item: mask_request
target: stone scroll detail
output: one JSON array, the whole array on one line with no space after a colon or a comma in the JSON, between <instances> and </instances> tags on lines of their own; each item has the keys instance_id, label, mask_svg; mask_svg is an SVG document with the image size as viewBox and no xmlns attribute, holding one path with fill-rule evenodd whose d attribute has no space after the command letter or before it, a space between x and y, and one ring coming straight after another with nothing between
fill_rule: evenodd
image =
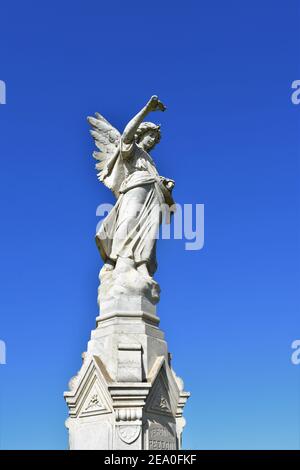
<instances>
[{"instance_id":1,"label":"stone scroll detail","mask_svg":"<svg viewBox=\"0 0 300 470\"><path fill-rule=\"evenodd\" d=\"M116 412L116 421L132 421L141 420L142 418L142 409L136 408L138 409L132 408L123 408L121 409L117 409Z\"/></svg>"}]
</instances>

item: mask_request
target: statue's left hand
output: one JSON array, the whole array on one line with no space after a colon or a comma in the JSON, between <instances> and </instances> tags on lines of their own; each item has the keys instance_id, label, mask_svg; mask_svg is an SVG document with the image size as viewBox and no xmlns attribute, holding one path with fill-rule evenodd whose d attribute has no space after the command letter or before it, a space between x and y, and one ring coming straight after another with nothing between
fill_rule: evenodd
<instances>
[{"instance_id":1,"label":"statue's left hand","mask_svg":"<svg viewBox=\"0 0 300 470\"><path fill-rule=\"evenodd\" d=\"M161 177L161 180L165 187L170 191L172 191L172 189L173 189L175 185L175 181L171 179L163 177Z\"/></svg>"}]
</instances>

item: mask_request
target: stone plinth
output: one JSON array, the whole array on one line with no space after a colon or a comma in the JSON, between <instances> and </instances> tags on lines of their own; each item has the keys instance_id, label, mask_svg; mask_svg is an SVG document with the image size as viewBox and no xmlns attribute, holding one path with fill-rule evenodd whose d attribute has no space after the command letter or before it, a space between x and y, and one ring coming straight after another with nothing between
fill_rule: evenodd
<instances>
[{"instance_id":1,"label":"stone plinth","mask_svg":"<svg viewBox=\"0 0 300 470\"><path fill-rule=\"evenodd\" d=\"M69 433L70 449L106 449L111 450L162 449L180 449L182 431L185 423L182 413L189 393L183 391L183 381L176 376L171 366L166 342L163 333L159 328L159 319L156 314L155 306L142 297L131 297L127 299L122 297L122 301L113 301L101 306L101 315L96 320L97 328L92 331L86 352L83 356L83 364L77 375L69 381L70 391L64 393L69 409L69 417L66 423Z\"/></svg>"}]
</instances>

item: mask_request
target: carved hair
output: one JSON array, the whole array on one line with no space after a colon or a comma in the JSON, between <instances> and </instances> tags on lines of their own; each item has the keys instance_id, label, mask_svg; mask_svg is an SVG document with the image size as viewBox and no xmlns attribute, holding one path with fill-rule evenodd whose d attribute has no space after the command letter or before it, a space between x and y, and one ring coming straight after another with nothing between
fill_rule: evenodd
<instances>
[{"instance_id":1,"label":"carved hair","mask_svg":"<svg viewBox=\"0 0 300 470\"><path fill-rule=\"evenodd\" d=\"M135 137L135 138L138 144L140 142L144 134L148 132L149 131L156 131L156 136L155 141L156 145L160 141L161 137L160 125L157 125L153 123L149 122L142 122L139 126L136 132Z\"/></svg>"}]
</instances>

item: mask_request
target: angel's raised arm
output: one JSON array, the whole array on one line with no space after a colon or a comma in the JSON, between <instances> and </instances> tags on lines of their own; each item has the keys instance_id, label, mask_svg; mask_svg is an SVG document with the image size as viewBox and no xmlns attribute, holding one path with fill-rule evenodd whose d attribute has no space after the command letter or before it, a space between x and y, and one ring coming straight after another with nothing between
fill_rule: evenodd
<instances>
[{"instance_id":1,"label":"angel's raised arm","mask_svg":"<svg viewBox=\"0 0 300 470\"><path fill-rule=\"evenodd\" d=\"M123 142L127 144L131 143L134 139L135 134L139 126L147 115L151 112L160 110L161 111L165 111L166 108L161 101L159 101L158 97L154 95L148 102L135 117L130 120L125 129L123 133Z\"/></svg>"}]
</instances>

